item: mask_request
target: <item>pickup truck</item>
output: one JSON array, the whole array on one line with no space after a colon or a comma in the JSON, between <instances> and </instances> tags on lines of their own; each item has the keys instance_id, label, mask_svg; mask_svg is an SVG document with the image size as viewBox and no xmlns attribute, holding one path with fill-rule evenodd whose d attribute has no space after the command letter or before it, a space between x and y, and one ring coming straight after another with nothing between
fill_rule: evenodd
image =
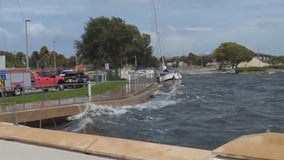
<instances>
[{"instance_id":1,"label":"pickup truck","mask_svg":"<svg viewBox=\"0 0 284 160\"><path fill-rule=\"evenodd\" d=\"M63 90L65 82L64 77L60 76L57 76L51 73L50 71L44 70L40 69L42 70L35 70L31 71L31 85L38 89L43 89L47 90L47 89L52 87L57 88L60 90Z\"/></svg>"}]
</instances>

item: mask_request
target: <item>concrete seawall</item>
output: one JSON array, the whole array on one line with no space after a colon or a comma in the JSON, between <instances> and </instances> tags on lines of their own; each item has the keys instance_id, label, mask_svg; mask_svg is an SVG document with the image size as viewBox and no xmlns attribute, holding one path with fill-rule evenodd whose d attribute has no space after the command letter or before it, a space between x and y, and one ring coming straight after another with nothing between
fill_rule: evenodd
<instances>
[{"instance_id":1,"label":"concrete seawall","mask_svg":"<svg viewBox=\"0 0 284 160\"><path fill-rule=\"evenodd\" d=\"M149 86L140 92L135 94L129 95L125 97L114 99L103 100L92 102L87 102L79 104L65 105L56 106L48 107L39 107L35 109L22 110L10 112L4 112L0 113L0 121L3 122L14 123L14 124L30 122L34 121L38 121L52 119L70 116L78 114L85 110L86 104L87 103L92 103L98 105L106 105L112 107L122 106L127 105L133 106L137 104L142 103L146 101L158 90L158 84L154 84ZM44 103L48 103L48 100L47 102Z\"/></svg>"}]
</instances>

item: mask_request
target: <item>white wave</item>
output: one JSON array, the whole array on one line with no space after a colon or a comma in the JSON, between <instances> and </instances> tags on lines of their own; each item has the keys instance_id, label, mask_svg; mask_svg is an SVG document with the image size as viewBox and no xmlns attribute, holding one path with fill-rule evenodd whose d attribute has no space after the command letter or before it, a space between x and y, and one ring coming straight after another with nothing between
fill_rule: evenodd
<instances>
[{"instance_id":1,"label":"white wave","mask_svg":"<svg viewBox=\"0 0 284 160\"><path fill-rule=\"evenodd\" d=\"M168 92L164 92L166 91L159 90L154 93L154 98L153 98L148 101L144 103L133 106L128 106L114 107L106 105L97 105L92 103L88 103L84 104L86 105L85 110L80 113L76 115L68 117L67 119L71 121L81 119L85 117L85 116L89 116L93 117L101 115L114 115L118 116L126 113L131 111L132 110L156 109L159 109L170 105L174 105L178 103L180 101L182 101L182 99L177 99L173 98L177 93L182 95L182 92L177 92L178 88L174 87Z\"/></svg>"},{"instance_id":2,"label":"white wave","mask_svg":"<svg viewBox=\"0 0 284 160\"><path fill-rule=\"evenodd\" d=\"M13 123L5 122L0 122L0 124L5 125L15 126L19 127L23 127L30 128L29 126L22 125Z\"/></svg>"},{"instance_id":3,"label":"white wave","mask_svg":"<svg viewBox=\"0 0 284 160\"><path fill-rule=\"evenodd\" d=\"M147 109L158 109L163 108L170 105L174 105L183 100L184 99L178 99L175 97L177 93L178 94L184 94L182 93L184 92L177 90L183 86L179 86L179 87L170 88L172 89L169 91L159 90L154 94L154 98L144 103L136 105L134 108L136 108L140 110Z\"/></svg>"},{"instance_id":4,"label":"white wave","mask_svg":"<svg viewBox=\"0 0 284 160\"><path fill-rule=\"evenodd\" d=\"M90 108L90 111L89 112L91 116L102 115L120 115L125 113L129 111L127 110L132 107L130 106L128 106L114 107L106 105L99 105L93 104L89 104Z\"/></svg>"},{"instance_id":5,"label":"white wave","mask_svg":"<svg viewBox=\"0 0 284 160\"><path fill-rule=\"evenodd\" d=\"M83 111L78 114L71 116L67 117L67 120L72 121L73 120L80 119L85 115L88 113L89 109L88 105L86 105L85 109L83 110L85 111Z\"/></svg>"},{"instance_id":6,"label":"white wave","mask_svg":"<svg viewBox=\"0 0 284 160\"><path fill-rule=\"evenodd\" d=\"M125 126L125 124L116 122L115 121L107 120L105 121L109 124L112 124L121 126Z\"/></svg>"},{"instance_id":7,"label":"white wave","mask_svg":"<svg viewBox=\"0 0 284 160\"><path fill-rule=\"evenodd\" d=\"M158 90L154 92L153 96L155 96L159 94L160 92L160 90Z\"/></svg>"},{"instance_id":8,"label":"white wave","mask_svg":"<svg viewBox=\"0 0 284 160\"><path fill-rule=\"evenodd\" d=\"M76 122L76 124L71 125L67 127L66 127L63 129L61 130L68 131L76 132L80 132L84 131L87 125L94 126L94 123L91 117L87 116L83 117L82 119L82 116L78 122Z\"/></svg>"},{"instance_id":9,"label":"white wave","mask_svg":"<svg viewBox=\"0 0 284 160\"><path fill-rule=\"evenodd\" d=\"M160 100L156 99L155 100L151 100L145 103L136 105L134 108L139 110L148 109L158 109L163 108L167 106L176 104L177 102L174 100L158 99Z\"/></svg>"},{"instance_id":10,"label":"white wave","mask_svg":"<svg viewBox=\"0 0 284 160\"><path fill-rule=\"evenodd\" d=\"M209 102L205 99L205 96L203 96L201 97L197 95L194 99L191 100L191 102L201 101L205 103Z\"/></svg>"},{"instance_id":11,"label":"white wave","mask_svg":"<svg viewBox=\"0 0 284 160\"><path fill-rule=\"evenodd\" d=\"M84 111L76 115L68 117L67 119L71 121L74 120L80 119L85 116L87 115L91 116L102 115L120 115L125 113L128 112L128 109L133 107L130 106L114 107L106 105L98 105L91 103L85 103L86 107L85 107Z\"/></svg>"},{"instance_id":12,"label":"white wave","mask_svg":"<svg viewBox=\"0 0 284 160\"><path fill-rule=\"evenodd\" d=\"M184 88L184 86L182 85L177 85L179 86L174 85L173 86L167 87L161 87L160 90L156 91L154 95L154 96L159 95L171 96L172 97L176 95L177 94L183 94L182 90L179 89Z\"/></svg>"},{"instance_id":13,"label":"white wave","mask_svg":"<svg viewBox=\"0 0 284 160\"><path fill-rule=\"evenodd\" d=\"M169 129L161 129L153 128L148 130L150 130L150 131L158 133L158 135L164 135L168 133Z\"/></svg>"}]
</instances>

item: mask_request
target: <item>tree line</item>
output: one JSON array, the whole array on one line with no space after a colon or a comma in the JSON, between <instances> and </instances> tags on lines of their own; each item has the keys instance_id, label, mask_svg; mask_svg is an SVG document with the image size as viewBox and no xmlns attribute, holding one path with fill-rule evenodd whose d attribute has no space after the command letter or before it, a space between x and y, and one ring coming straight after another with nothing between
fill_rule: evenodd
<instances>
[{"instance_id":1,"label":"tree line","mask_svg":"<svg viewBox=\"0 0 284 160\"><path fill-rule=\"evenodd\" d=\"M186 56L182 56L179 60L181 60L188 65L192 65L197 66L204 67L209 63L213 62L217 62L219 66L218 68L221 70L224 69L224 65L227 64L231 65L233 69L236 69L239 63L246 61L247 62L251 60L254 55L254 52L241 45L234 42L224 42L219 45L211 54L205 55L198 55L191 52Z\"/></svg>"},{"instance_id":2,"label":"tree line","mask_svg":"<svg viewBox=\"0 0 284 160\"><path fill-rule=\"evenodd\" d=\"M207 63L213 62L217 62L219 66L218 66L220 70L224 69L224 65L226 64L231 65L232 69L237 69L239 63L244 62L249 62L253 57L258 55L258 54L242 45L238 44L235 42L223 42L215 49L214 49L212 53L208 55L198 55L193 53L189 53L187 56L183 56L182 58L185 63L189 65L192 65L201 66L205 67ZM271 55L269 60L266 62L274 66L283 66L284 64L284 56L273 56Z\"/></svg>"},{"instance_id":3,"label":"tree line","mask_svg":"<svg viewBox=\"0 0 284 160\"><path fill-rule=\"evenodd\" d=\"M33 51L31 55L32 56L27 57L29 58L29 67L32 69L46 68L50 69L54 69L54 56L56 59L56 64L57 68L66 67L73 68L76 64L76 57L74 56L67 58L62 54L58 54L57 52L53 51L49 51L47 47L46 46L42 46L39 51ZM22 52L18 52L0 51L0 55L4 55L6 59L6 67L9 68L26 68L27 63L26 56L27 55Z\"/></svg>"}]
</instances>

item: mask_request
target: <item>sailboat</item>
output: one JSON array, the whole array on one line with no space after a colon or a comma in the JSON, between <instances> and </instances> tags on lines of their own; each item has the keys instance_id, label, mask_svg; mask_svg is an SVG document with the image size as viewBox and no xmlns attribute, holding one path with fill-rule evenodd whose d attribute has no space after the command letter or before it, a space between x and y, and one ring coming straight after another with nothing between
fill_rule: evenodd
<instances>
[{"instance_id":1,"label":"sailboat","mask_svg":"<svg viewBox=\"0 0 284 160\"><path fill-rule=\"evenodd\" d=\"M180 72L176 69L167 69L169 68L165 65L164 60L162 60L162 71L160 71L157 77L158 84L159 83L165 83L170 81L171 82L175 84L181 84L182 82L182 76ZM163 57L161 58L163 59Z\"/></svg>"},{"instance_id":2,"label":"sailboat","mask_svg":"<svg viewBox=\"0 0 284 160\"><path fill-rule=\"evenodd\" d=\"M157 82L160 83L165 83L172 82L174 84L181 84L182 82L182 77L181 73L177 70L173 70L168 68L166 65L164 56L162 56L162 64L161 71L158 73L157 78ZM161 44L159 32L159 29L157 15L157 8L155 2L155 0L152 0L154 9L155 17L156 31L158 43L159 48L159 52L160 56L162 52L161 49Z\"/></svg>"}]
</instances>

